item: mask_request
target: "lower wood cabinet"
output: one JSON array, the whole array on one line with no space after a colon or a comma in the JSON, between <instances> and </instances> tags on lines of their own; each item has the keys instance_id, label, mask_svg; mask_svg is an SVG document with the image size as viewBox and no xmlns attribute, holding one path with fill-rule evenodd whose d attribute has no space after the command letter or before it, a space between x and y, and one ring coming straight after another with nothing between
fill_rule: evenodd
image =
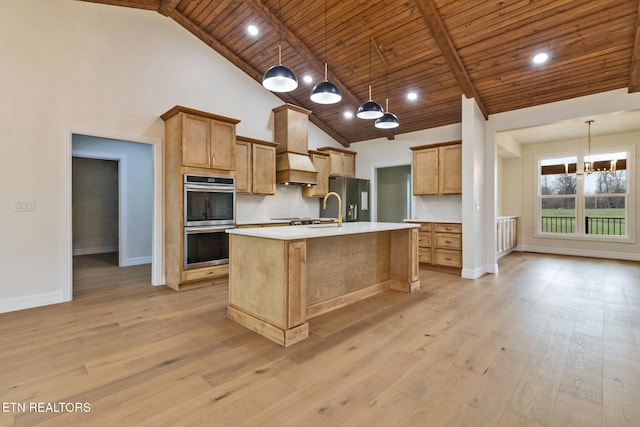
<instances>
[{"instance_id":1,"label":"lower wood cabinet","mask_svg":"<svg viewBox=\"0 0 640 427\"><path fill-rule=\"evenodd\" d=\"M222 264L222 265L199 268L198 269L184 270L182 273L182 282L187 282L211 279L228 276L229 272L229 264Z\"/></svg>"},{"instance_id":2,"label":"lower wood cabinet","mask_svg":"<svg viewBox=\"0 0 640 427\"><path fill-rule=\"evenodd\" d=\"M446 267L450 267L458 269L462 268L462 225L459 223L437 223L417 221L410 221L413 223L417 223L421 225L419 232L418 245L419 262L423 265L429 265Z\"/></svg>"}]
</instances>

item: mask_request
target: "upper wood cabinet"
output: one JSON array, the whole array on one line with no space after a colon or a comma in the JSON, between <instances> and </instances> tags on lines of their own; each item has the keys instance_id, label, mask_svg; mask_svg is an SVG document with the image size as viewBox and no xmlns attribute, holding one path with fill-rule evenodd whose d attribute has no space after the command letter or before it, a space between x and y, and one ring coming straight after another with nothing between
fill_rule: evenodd
<instances>
[{"instance_id":1,"label":"upper wood cabinet","mask_svg":"<svg viewBox=\"0 0 640 427\"><path fill-rule=\"evenodd\" d=\"M234 172L236 152L235 147L235 126L240 121L180 106L176 106L160 116L165 122L164 157L164 233L165 284L179 291L186 285L190 287L215 283L228 273L228 265L222 265L184 270L184 248L186 243L184 237L184 174L231 176Z\"/></svg>"},{"instance_id":2,"label":"upper wood cabinet","mask_svg":"<svg viewBox=\"0 0 640 427\"><path fill-rule=\"evenodd\" d=\"M329 164L330 158L329 154L318 151L309 150L309 155L317 172L317 184L310 187L302 187L302 195L305 197L324 197L328 192L328 183L330 168Z\"/></svg>"},{"instance_id":3,"label":"upper wood cabinet","mask_svg":"<svg viewBox=\"0 0 640 427\"><path fill-rule=\"evenodd\" d=\"M462 144L456 144L454 145L439 147L439 194L462 194Z\"/></svg>"},{"instance_id":4,"label":"upper wood cabinet","mask_svg":"<svg viewBox=\"0 0 640 427\"><path fill-rule=\"evenodd\" d=\"M331 147L322 147L317 150L329 154L329 175L333 177L342 177L355 178L356 173L355 158L357 153L352 151Z\"/></svg>"},{"instance_id":5,"label":"upper wood cabinet","mask_svg":"<svg viewBox=\"0 0 640 427\"><path fill-rule=\"evenodd\" d=\"M173 157L168 160L179 162L181 166L204 169L215 169L221 171L231 171L235 169L235 128L239 120L229 118L180 106L176 106L161 116L165 123L165 143L168 147L165 152Z\"/></svg>"},{"instance_id":6,"label":"upper wood cabinet","mask_svg":"<svg viewBox=\"0 0 640 427\"><path fill-rule=\"evenodd\" d=\"M276 148L278 144L254 139L241 136L237 136L235 149L236 165L235 175L236 179L236 193L241 194L272 195L276 193Z\"/></svg>"},{"instance_id":7,"label":"upper wood cabinet","mask_svg":"<svg viewBox=\"0 0 640 427\"><path fill-rule=\"evenodd\" d=\"M462 146L459 140L447 143L415 147L410 147L413 151L413 195L430 195L461 194L462 190Z\"/></svg>"}]
</instances>

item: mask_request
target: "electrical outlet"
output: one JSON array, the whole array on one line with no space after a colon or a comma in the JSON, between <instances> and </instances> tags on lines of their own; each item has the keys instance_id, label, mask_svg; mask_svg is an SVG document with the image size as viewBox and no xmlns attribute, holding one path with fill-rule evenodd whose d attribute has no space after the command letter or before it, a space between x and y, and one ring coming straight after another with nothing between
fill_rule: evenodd
<instances>
[{"instance_id":1,"label":"electrical outlet","mask_svg":"<svg viewBox=\"0 0 640 427\"><path fill-rule=\"evenodd\" d=\"M21 201L16 201L15 204L14 211L17 212L35 212L36 210L36 204L35 200L23 200Z\"/></svg>"}]
</instances>

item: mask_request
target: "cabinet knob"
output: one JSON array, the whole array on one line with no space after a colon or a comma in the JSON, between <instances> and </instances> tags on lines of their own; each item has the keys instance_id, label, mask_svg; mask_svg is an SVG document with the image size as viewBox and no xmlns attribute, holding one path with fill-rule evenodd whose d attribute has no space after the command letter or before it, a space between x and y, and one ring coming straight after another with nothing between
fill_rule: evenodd
<instances>
[{"instance_id":1,"label":"cabinet knob","mask_svg":"<svg viewBox=\"0 0 640 427\"><path fill-rule=\"evenodd\" d=\"M445 230L449 230L453 229L449 226L445 227Z\"/></svg>"},{"instance_id":2,"label":"cabinet knob","mask_svg":"<svg viewBox=\"0 0 640 427\"><path fill-rule=\"evenodd\" d=\"M452 243L452 240L445 240L445 243Z\"/></svg>"},{"instance_id":3,"label":"cabinet knob","mask_svg":"<svg viewBox=\"0 0 640 427\"><path fill-rule=\"evenodd\" d=\"M452 260L452 257L451 256L447 256L446 255L445 260Z\"/></svg>"},{"instance_id":4,"label":"cabinet knob","mask_svg":"<svg viewBox=\"0 0 640 427\"><path fill-rule=\"evenodd\" d=\"M214 274L214 271L211 270L206 273L209 275Z\"/></svg>"}]
</instances>

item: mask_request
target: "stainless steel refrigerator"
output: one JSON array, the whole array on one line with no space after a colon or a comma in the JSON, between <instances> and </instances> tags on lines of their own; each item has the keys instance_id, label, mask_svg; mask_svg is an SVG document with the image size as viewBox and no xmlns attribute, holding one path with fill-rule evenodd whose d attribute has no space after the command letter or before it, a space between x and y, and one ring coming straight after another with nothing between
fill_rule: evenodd
<instances>
[{"instance_id":1,"label":"stainless steel refrigerator","mask_svg":"<svg viewBox=\"0 0 640 427\"><path fill-rule=\"evenodd\" d=\"M348 222L365 221L370 221L370 181L365 179L347 178L329 178L329 190L339 194L342 201L342 209L343 221ZM338 200L334 197L327 198L327 208L323 210L321 202L320 217L326 217L337 218L338 214Z\"/></svg>"}]
</instances>

